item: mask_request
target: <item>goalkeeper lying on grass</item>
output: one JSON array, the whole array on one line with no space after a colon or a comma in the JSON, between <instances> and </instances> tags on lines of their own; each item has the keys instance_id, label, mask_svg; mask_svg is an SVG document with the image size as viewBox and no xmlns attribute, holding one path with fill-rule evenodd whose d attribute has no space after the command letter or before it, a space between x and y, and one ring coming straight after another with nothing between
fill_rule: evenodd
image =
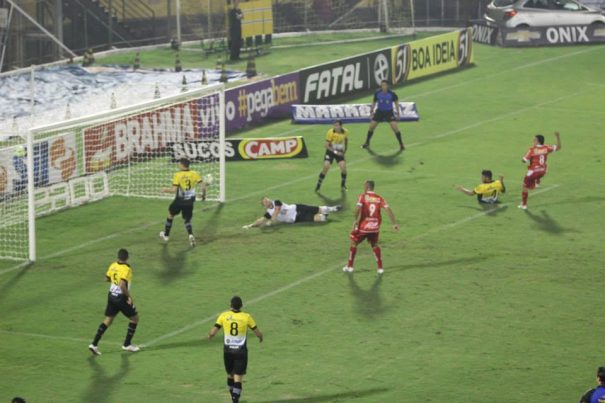
<instances>
[{"instance_id":1,"label":"goalkeeper lying on grass","mask_svg":"<svg viewBox=\"0 0 605 403\"><path fill-rule=\"evenodd\" d=\"M265 215L249 225L242 226L245 230L254 227L258 227L269 226L277 222L290 224L304 222L325 222L329 213L340 211L343 206L312 206L301 204L286 204L279 200L272 200L264 196L261 200L262 205L266 210Z\"/></svg>"}]
</instances>

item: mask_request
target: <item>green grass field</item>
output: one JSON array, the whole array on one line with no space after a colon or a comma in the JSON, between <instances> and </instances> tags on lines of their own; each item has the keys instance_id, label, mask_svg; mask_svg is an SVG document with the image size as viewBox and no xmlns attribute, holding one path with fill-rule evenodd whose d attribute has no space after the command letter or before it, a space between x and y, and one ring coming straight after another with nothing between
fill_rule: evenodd
<instances>
[{"instance_id":1,"label":"green grass field","mask_svg":"<svg viewBox=\"0 0 605 403\"><path fill-rule=\"evenodd\" d=\"M341 198L338 173L334 167L323 186L324 198L312 193L323 156L324 126L295 126L283 121L249 131L244 136L304 135L310 151L309 159L228 163L228 202L221 206L198 204L193 228L202 244L190 249L179 220L169 245L162 245L157 237L165 216L167 202L113 198L43 218L38 223L39 261L29 268L7 272L15 262L0 262L0 400L21 394L31 402L227 402L221 340L205 341L205 335L233 294L239 294L265 334L265 343L249 342L250 364L242 401L251 402L574 402L593 383L596 367L604 364L600 330L605 324L600 308L605 194L600 182L604 170L601 153L605 143L602 135L605 46L522 49L504 49L476 45L476 67L396 89L401 99L417 101L421 122L401 124L409 150L394 157L396 142L388 127L380 125L373 139L374 156L359 148L365 137L366 125L349 125L353 144L348 154L349 193ZM134 341L148 346L135 356L120 352L127 321L121 316L107 332L100 346L103 356L92 358L87 348L103 315L107 286L102 276L120 246L129 248L134 269L133 292L142 318ZM389 201L402 226L401 233L383 229L384 278L377 278L369 245L361 245L354 276L344 275L354 201L365 179L377 181L377 191ZM347 207L324 225L298 225L246 231L239 228L262 214L258 199L264 194L290 202L310 203L341 202ZM535 133L544 133L551 142L554 129L562 132L563 150L549 159L550 170L539 191L530 195L528 212L517 210L524 169L521 159ZM454 184L474 186L485 167L505 176L508 190L499 209L488 215L470 198L454 190ZM356 45L351 54L384 45L377 42ZM323 57L322 47L307 50L308 60Z\"/></svg>"}]
</instances>

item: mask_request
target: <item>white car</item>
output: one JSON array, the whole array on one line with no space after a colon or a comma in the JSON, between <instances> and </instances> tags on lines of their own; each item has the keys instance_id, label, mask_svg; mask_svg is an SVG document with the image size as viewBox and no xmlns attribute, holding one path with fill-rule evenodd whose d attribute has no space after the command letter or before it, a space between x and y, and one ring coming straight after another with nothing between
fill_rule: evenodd
<instances>
[{"instance_id":1,"label":"white car","mask_svg":"<svg viewBox=\"0 0 605 403\"><path fill-rule=\"evenodd\" d=\"M509 28L518 28L548 26L567 25L584 25L599 24L605 26L605 16L599 11L584 5L574 0L493 0L487 7L487 11L484 17L490 23Z\"/></svg>"}]
</instances>

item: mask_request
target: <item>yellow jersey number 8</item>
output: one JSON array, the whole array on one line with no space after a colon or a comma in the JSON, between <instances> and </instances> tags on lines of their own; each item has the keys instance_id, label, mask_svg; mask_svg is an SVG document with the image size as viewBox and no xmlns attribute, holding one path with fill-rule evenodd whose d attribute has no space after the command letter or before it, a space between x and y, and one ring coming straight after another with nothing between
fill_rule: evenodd
<instances>
[{"instance_id":1,"label":"yellow jersey number 8","mask_svg":"<svg viewBox=\"0 0 605 403\"><path fill-rule=\"evenodd\" d=\"M231 336L236 336L239 334L238 323L236 322L232 322L230 325L230 332L229 332Z\"/></svg>"}]
</instances>

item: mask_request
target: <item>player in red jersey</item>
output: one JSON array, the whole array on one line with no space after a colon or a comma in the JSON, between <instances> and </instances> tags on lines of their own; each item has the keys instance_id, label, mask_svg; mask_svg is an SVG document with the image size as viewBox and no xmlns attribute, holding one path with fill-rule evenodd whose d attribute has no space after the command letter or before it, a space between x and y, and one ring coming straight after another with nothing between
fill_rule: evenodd
<instances>
[{"instance_id":1,"label":"player in red jersey","mask_svg":"<svg viewBox=\"0 0 605 403\"><path fill-rule=\"evenodd\" d=\"M530 148L523 158L523 162L529 164L527 173L524 179L522 194L522 203L518 207L524 210L527 210L527 202L529 191L535 189L536 186L540 184L541 178L544 177L547 171L547 163L548 154L561 150L561 141L559 132L554 132L557 141L557 145L544 145L545 140L543 135L536 135L533 141L534 145Z\"/></svg>"},{"instance_id":2,"label":"player in red jersey","mask_svg":"<svg viewBox=\"0 0 605 403\"><path fill-rule=\"evenodd\" d=\"M396 220L395 216L385 199L374 192L375 185L375 181L367 180L364 185L364 193L360 195L356 206L355 219L353 230L350 235L351 242L350 253L347 266L343 267L344 272L350 273L354 271L353 264L357 250L357 246L366 238L372 247L378 265L377 274L383 274L384 272L381 254L381 249L378 244L380 228L382 222L381 209L385 209L391 221L395 231L399 231L400 227Z\"/></svg>"}]
</instances>

